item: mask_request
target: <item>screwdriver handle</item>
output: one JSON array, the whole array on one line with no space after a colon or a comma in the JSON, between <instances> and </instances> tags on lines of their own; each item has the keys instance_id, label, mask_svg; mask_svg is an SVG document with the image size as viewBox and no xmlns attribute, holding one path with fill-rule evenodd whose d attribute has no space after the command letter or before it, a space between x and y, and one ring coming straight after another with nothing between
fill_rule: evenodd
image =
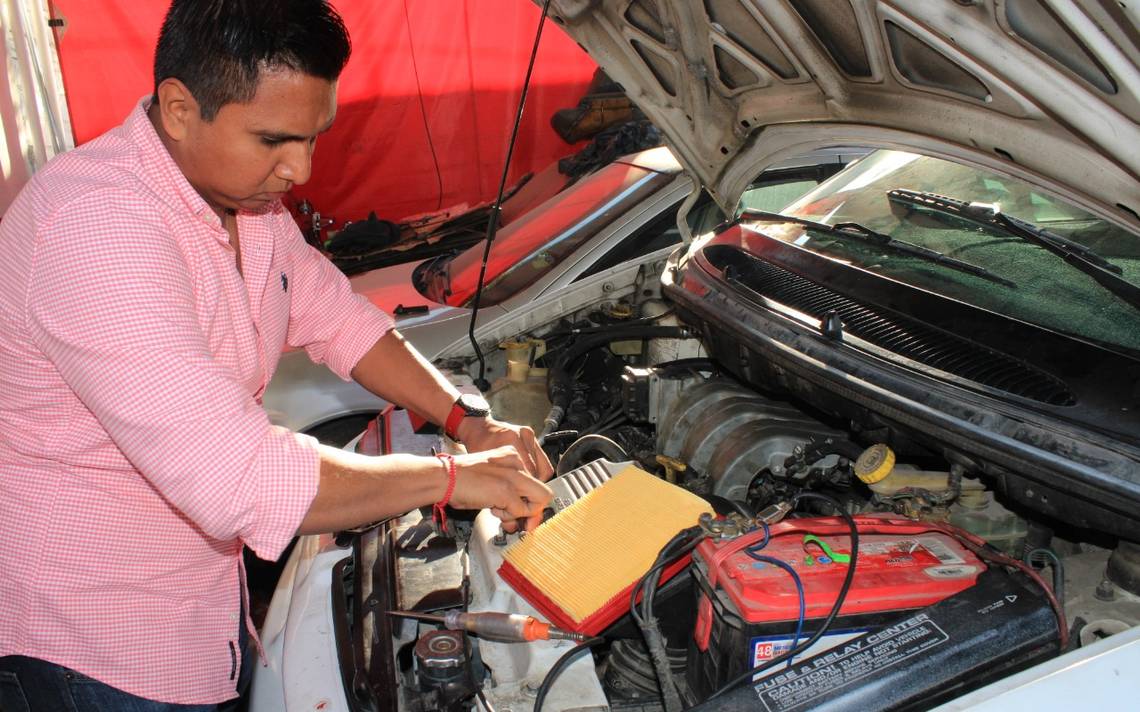
<instances>
[{"instance_id":1,"label":"screwdriver handle","mask_svg":"<svg viewBox=\"0 0 1140 712\"><path fill-rule=\"evenodd\" d=\"M554 628L549 624L525 615L490 612L467 613L460 611L448 611L444 616L444 626L450 629L463 630L489 640L504 642L528 642L555 639L578 640L584 637L579 634Z\"/></svg>"},{"instance_id":2,"label":"screwdriver handle","mask_svg":"<svg viewBox=\"0 0 1140 712\"><path fill-rule=\"evenodd\" d=\"M523 633L525 640L529 641L540 640L549 640L551 637L551 625L528 616L526 621L523 626Z\"/></svg>"},{"instance_id":3,"label":"screwdriver handle","mask_svg":"<svg viewBox=\"0 0 1140 712\"><path fill-rule=\"evenodd\" d=\"M487 639L503 642L523 642L534 639L526 637L528 622L534 620L525 615L489 612L467 613L460 611L448 611L445 615L445 626L450 629L463 630Z\"/></svg>"}]
</instances>

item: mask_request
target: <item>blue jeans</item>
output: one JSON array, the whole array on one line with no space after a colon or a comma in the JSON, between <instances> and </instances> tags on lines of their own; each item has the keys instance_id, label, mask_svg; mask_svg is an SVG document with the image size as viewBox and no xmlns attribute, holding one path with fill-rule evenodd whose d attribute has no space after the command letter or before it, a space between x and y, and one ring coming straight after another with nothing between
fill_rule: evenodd
<instances>
[{"instance_id":1,"label":"blue jeans","mask_svg":"<svg viewBox=\"0 0 1140 712\"><path fill-rule=\"evenodd\" d=\"M59 665L33 658L18 656L0 657L0 709L4 712L227 712L240 709L243 702L241 698L217 705L184 705L158 702L132 695ZM252 656L247 654L244 659L238 690L243 693L248 686L249 671Z\"/></svg>"},{"instance_id":2,"label":"blue jeans","mask_svg":"<svg viewBox=\"0 0 1140 712\"><path fill-rule=\"evenodd\" d=\"M186 705L157 702L127 693L62 666L34 658L19 656L0 657L0 712L235 712L244 709L244 697L250 682L255 655L243 623L240 627L239 642L242 652L241 671L236 686L239 698L216 705Z\"/></svg>"}]
</instances>

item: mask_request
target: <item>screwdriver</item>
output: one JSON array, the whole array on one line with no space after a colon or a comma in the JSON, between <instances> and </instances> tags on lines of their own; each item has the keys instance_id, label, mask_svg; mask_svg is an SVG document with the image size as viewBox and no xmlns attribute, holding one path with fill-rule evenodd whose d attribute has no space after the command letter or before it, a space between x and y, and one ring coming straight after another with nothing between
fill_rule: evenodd
<instances>
[{"instance_id":1,"label":"screwdriver","mask_svg":"<svg viewBox=\"0 0 1140 712\"><path fill-rule=\"evenodd\" d=\"M454 610L439 615L435 615L404 611L388 611L389 615L419 620L443 625L446 629L463 630L487 639L502 642L530 642L538 640L566 640L581 642L587 638L584 634L560 629L527 615L492 612L482 612L470 613Z\"/></svg>"}]
</instances>

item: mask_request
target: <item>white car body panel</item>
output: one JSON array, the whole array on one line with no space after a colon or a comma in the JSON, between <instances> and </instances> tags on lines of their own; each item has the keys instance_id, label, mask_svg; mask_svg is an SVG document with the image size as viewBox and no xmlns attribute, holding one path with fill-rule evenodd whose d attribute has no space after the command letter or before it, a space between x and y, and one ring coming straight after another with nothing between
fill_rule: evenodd
<instances>
[{"instance_id":1,"label":"white car body panel","mask_svg":"<svg viewBox=\"0 0 1140 712\"><path fill-rule=\"evenodd\" d=\"M279 593L274 596L261 632L261 639L269 667L258 664L252 679L249 709L253 712L266 712L286 710L319 710L323 712L347 712L349 708L339 667L334 631L331 584L334 566L346 556L346 550L336 545L331 536L306 536L299 539L277 585Z\"/></svg>"},{"instance_id":2,"label":"white car body panel","mask_svg":"<svg viewBox=\"0 0 1140 712\"><path fill-rule=\"evenodd\" d=\"M931 712L955 712L966 710L973 712L1009 712L1015 710L1035 710L1065 712L1087 709L1121 710L1134 708L1140 698L1140 680L1135 673L1140 667L1140 628L1132 628L991 684L938 707Z\"/></svg>"}]
</instances>

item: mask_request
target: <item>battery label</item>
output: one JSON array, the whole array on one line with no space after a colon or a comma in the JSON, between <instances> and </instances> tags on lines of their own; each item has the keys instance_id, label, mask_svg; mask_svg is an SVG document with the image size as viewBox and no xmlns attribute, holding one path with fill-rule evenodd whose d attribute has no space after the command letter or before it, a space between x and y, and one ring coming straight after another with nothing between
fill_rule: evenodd
<instances>
[{"instance_id":1,"label":"battery label","mask_svg":"<svg viewBox=\"0 0 1140 712\"><path fill-rule=\"evenodd\" d=\"M964 565L953 565L929 567L923 570L930 578L940 579L961 579L974 576L978 571L978 567L962 564Z\"/></svg>"},{"instance_id":2,"label":"battery label","mask_svg":"<svg viewBox=\"0 0 1140 712\"><path fill-rule=\"evenodd\" d=\"M835 646L832 651L809 662L797 665L790 670L771 675L754 687L766 712L790 712L810 707L814 700L850 685L945 643L949 640L949 636L923 612L861 639L848 641Z\"/></svg>"},{"instance_id":3,"label":"battery label","mask_svg":"<svg viewBox=\"0 0 1140 712\"><path fill-rule=\"evenodd\" d=\"M917 558L920 563L930 563L953 564L962 564L966 561L950 546L944 541L936 537L923 536L911 539L885 540L861 542L859 550L861 556L888 556L893 561L900 561Z\"/></svg>"},{"instance_id":4,"label":"battery label","mask_svg":"<svg viewBox=\"0 0 1140 712\"><path fill-rule=\"evenodd\" d=\"M750 648L752 652L750 666L755 667L782 655L791 649L795 637L781 636L769 636L753 637L750 642ZM827 633L797 657L802 658L810 657L830 649L835 646L866 633L870 629L851 629ZM753 681L760 680L775 672L767 671L754 676ZM811 635L807 633L800 636L799 643L803 642ZM775 670L783 669L778 666Z\"/></svg>"},{"instance_id":5,"label":"battery label","mask_svg":"<svg viewBox=\"0 0 1140 712\"><path fill-rule=\"evenodd\" d=\"M933 555L943 564L964 564L965 560L943 541L933 537L923 537L918 539L919 544Z\"/></svg>"}]
</instances>

